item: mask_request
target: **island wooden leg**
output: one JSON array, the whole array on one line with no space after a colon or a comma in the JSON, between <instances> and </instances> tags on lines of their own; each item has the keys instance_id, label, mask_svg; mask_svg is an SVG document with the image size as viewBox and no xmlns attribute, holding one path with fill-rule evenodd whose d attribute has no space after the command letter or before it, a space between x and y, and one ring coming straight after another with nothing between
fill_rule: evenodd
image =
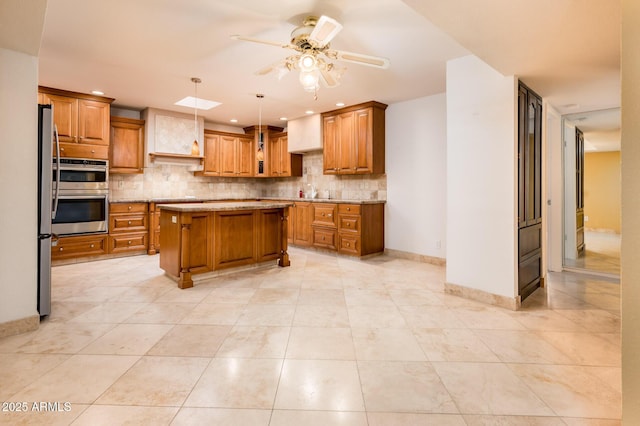
<instances>
[{"instance_id":1,"label":"island wooden leg","mask_svg":"<svg viewBox=\"0 0 640 426\"><path fill-rule=\"evenodd\" d=\"M281 237L282 239L281 244L280 255L278 261L278 265L281 267L286 267L290 266L289 256L287 252L288 246L288 208L284 208L282 211L281 222L282 226L281 231Z\"/></svg>"},{"instance_id":2,"label":"island wooden leg","mask_svg":"<svg viewBox=\"0 0 640 426\"><path fill-rule=\"evenodd\" d=\"M181 242L180 267L180 275L178 283L179 288L184 289L193 287L193 282L190 270L190 239L191 215L182 215Z\"/></svg>"}]
</instances>

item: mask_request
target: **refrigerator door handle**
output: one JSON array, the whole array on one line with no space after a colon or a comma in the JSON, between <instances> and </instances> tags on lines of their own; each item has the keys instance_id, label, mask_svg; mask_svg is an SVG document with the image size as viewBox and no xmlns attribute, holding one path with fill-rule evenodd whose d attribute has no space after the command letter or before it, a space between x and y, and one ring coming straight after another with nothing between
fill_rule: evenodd
<instances>
[{"instance_id":1,"label":"refrigerator door handle","mask_svg":"<svg viewBox=\"0 0 640 426\"><path fill-rule=\"evenodd\" d=\"M60 145L58 131L57 126L58 125L54 124L54 133L56 144L57 163L56 172L56 188L53 203L52 219L56 218L59 197L60 185Z\"/></svg>"}]
</instances>

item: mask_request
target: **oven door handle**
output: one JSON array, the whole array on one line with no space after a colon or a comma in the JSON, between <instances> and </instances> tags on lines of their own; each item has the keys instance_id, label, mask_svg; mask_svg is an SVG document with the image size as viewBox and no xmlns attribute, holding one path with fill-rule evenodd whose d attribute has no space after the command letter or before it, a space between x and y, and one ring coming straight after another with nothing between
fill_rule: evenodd
<instances>
[{"instance_id":1,"label":"oven door handle","mask_svg":"<svg viewBox=\"0 0 640 426\"><path fill-rule=\"evenodd\" d=\"M56 172L56 189L54 197L53 204L52 219L55 219L57 214L59 196L60 186L60 146L58 130L56 124L54 124L54 132L56 144L57 163Z\"/></svg>"}]
</instances>

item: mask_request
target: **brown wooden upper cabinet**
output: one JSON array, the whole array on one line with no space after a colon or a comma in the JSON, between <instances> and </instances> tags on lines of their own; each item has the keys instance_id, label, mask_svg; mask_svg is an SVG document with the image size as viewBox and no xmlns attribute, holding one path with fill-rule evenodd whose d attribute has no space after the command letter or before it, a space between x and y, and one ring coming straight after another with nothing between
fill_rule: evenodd
<instances>
[{"instance_id":1,"label":"brown wooden upper cabinet","mask_svg":"<svg viewBox=\"0 0 640 426\"><path fill-rule=\"evenodd\" d=\"M292 154L288 152L288 138L286 132L282 132L284 128L273 126L253 126L243 128L246 133L254 136L255 147L255 158L254 177L277 177L302 176L302 154ZM262 132L262 137L260 137L260 129Z\"/></svg>"},{"instance_id":2,"label":"brown wooden upper cabinet","mask_svg":"<svg viewBox=\"0 0 640 426\"><path fill-rule=\"evenodd\" d=\"M322 114L323 124L323 154L324 174L380 174L385 173L385 111L387 105L373 101L368 102L328 112Z\"/></svg>"},{"instance_id":3,"label":"brown wooden upper cabinet","mask_svg":"<svg viewBox=\"0 0 640 426\"><path fill-rule=\"evenodd\" d=\"M40 86L38 99L39 103L53 105L54 122L56 126L60 143L60 157L94 158L107 160L109 156L110 128L110 104L115 99L67 91ZM54 156L58 155L54 146Z\"/></svg>"},{"instance_id":4,"label":"brown wooden upper cabinet","mask_svg":"<svg viewBox=\"0 0 640 426\"><path fill-rule=\"evenodd\" d=\"M302 176L302 154L292 154L288 152L288 136L286 132L270 135L267 152L269 176L277 177Z\"/></svg>"},{"instance_id":5,"label":"brown wooden upper cabinet","mask_svg":"<svg viewBox=\"0 0 640 426\"><path fill-rule=\"evenodd\" d=\"M220 176L253 177L254 144L252 138L248 137L230 134L221 134L219 140L220 170Z\"/></svg>"},{"instance_id":6,"label":"brown wooden upper cabinet","mask_svg":"<svg viewBox=\"0 0 640 426\"><path fill-rule=\"evenodd\" d=\"M109 169L110 173L130 174L143 173L144 161L144 131L145 121L141 120L122 117L111 116L111 140L109 150Z\"/></svg>"}]
</instances>

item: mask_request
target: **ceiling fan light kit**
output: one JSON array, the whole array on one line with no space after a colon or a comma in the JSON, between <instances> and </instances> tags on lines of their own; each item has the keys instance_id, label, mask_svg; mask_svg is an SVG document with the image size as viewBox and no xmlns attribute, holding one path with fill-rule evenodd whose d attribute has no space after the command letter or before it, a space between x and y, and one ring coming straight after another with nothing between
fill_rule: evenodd
<instances>
[{"instance_id":1,"label":"ceiling fan light kit","mask_svg":"<svg viewBox=\"0 0 640 426\"><path fill-rule=\"evenodd\" d=\"M325 60L323 56L330 60L350 62L382 69L388 68L390 64L388 59L386 58L330 49L328 44L343 28L342 24L330 17L324 15L319 17L309 16L304 20L302 25L294 29L291 33L291 39L289 44L263 40L251 37L236 35L231 37L235 39L291 49L298 52L273 65L269 66L258 71L257 75L265 75L277 69L279 79L287 72L296 69L300 71L299 80L305 91L314 93L316 99L320 80L328 89L339 85L341 76L345 69Z\"/></svg>"}]
</instances>

